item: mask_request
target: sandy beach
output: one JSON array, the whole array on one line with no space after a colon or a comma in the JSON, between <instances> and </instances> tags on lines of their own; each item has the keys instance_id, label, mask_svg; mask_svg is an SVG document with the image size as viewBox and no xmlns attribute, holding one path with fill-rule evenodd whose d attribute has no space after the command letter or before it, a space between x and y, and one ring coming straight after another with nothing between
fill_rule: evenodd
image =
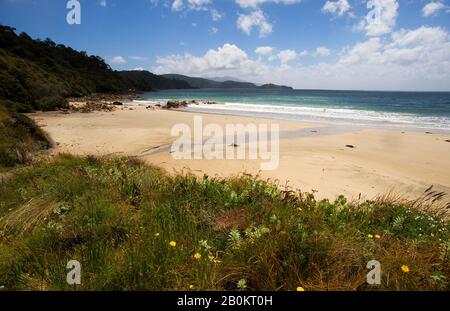
<instances>
[{"instance_id":1,"label":"sandy beach","mask_svg":"<svg viewBox=\"0 0 450 311\"><path fill-rule=\"evenodd\" d=\"M50 134L57 144L52 153L68 152L79 155L107 155L112 154L138 156L149 163L159 166L170 172L191 171L200 176L204 174L212 176L226 177L242 173L259 174L263 178L275 179L282 187L286 184L303 191L314 191L319 198L334 199L339 193L354 198L373 198L380 194L393 192L412 199L419 196L431 185L440 190L450 192L450 144L448 135L429 133L421 131L354 129L332 133L326 124L311 124L299 122L274 120L162 110L150 110L143 107L136 107L131 110L120 108L113 112L102 112L65 114L56 112L32 114L33 119ZM192 126L194 115L202 115L204 124L213 123L223 125L231 123L279 124L281 133L279 168L272 171L260 171L260 160L175 160L170 152L170 146L177 137L171 137L172 126L181 122ZM347 145L355 146L350 149Z\"/></svg>"}]
</instances>

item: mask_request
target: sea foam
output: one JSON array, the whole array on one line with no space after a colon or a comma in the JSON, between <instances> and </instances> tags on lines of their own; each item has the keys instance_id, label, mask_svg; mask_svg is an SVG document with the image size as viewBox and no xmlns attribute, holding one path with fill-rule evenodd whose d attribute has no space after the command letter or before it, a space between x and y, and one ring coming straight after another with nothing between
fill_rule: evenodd
<instances>
[{"instance_id":1,"label":"sea foam","mask_svg":"<svg viewBox=\"0 0 450 311\"><path fill-rule=\"evenodd\" d=\"M239 103L227 102L223 104L213 105L189 105L189 110L193 111L223 113L249 116L258 116L279 119L325 122L336 122L341 124L370 125L381 125L404 126L433 129L450 130L450 118L446 117L430 116L421 116L416 114L389 112L383 112L364 110L337 108L327 108L311 107L295 105L279 105L261 104Z\"/></svg>"}]
</instances>

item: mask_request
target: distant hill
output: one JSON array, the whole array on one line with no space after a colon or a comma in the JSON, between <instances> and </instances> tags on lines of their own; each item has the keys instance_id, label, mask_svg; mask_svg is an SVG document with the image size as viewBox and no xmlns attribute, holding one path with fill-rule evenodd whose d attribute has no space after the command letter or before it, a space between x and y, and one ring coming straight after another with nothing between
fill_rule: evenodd
<instances>
[{"instance_id":1,"label":"distant hill","mask_svg":"<svg viewBox=\"0 0 450 311\"><path fill-rule=\"evenodd\" d=\"M248 82L237 78L228 76L223 76L225 77L217 77L209 78L207 79L219 82L231 81L242 82Z\"/></svg>"},{"instance_id":2,"label":"distant hill","mask_svg":"<svg viewBox=\"0 0 450 311\"><path fill-rule=\"evenodd\" d=\"M179 80L175 80L167 78L162 76L156 75L147 71L118 71L119 76L125 81L127 85L133 86L136 90L143 91L149 91L169 89L188 89L193 88L190 84L185 81Z\"/></svg>"},{"instance_id":3,"label":"distant hill","mask_svg":"<svg viewBox=\"0 0 450 311\"><path fill-rule=\"evenodd\" d=\"M170 79L183 81L187 82L191 86L195 88L205 89L206 88L244 88L267 89L281 89L292 90L291 87L275 85L276 84L266 84L262 86L257 86L256 84L248 82L233 81L229 80L225 81L216 81L214 80L195 77L191 77L183 75L175 74L164 74L163 77Z\"/></svg>"},{"instance_id":4,"label":"distant hill","mask_svg":"<svg viewBox=\"0 0 450 311\"><path fill-rule=\"evenodd\" d=\"M218 88L221 86L222 82L215 81L202 78L183 76L185 75L173 74L164 74L163 77L175 80L184 81L188 83L191 87L198 88Z\"/></svg>"},{"instance_id":5,"label":"distant hill","mask_svg":"<svg viewBox=\"0 0 450 311\"><path fill-rule=\"evenodd\" d=\"M276 89L289 90L293 90L293 88L291 87L281 85L280 87L280 85L270 84L265 84L260 86L259 87L259 88L264 89Z\"/></svg>"}]
</instances>

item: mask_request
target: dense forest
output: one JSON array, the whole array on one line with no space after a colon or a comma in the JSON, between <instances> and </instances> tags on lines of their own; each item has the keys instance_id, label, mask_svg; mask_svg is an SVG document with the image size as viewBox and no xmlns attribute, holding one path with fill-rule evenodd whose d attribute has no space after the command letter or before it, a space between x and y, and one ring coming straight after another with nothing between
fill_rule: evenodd
<instances>
[{"instance_id":1,"label":"dense forest","mask_svg":"<svg viewBox=\"0 0 450 311\"><path fill-rule=\"evenodd\" d=\"M161 89L190 88L189 84L183 81L172 80L143 71L119 72L114 71L107 65L103 59L97 56L90 56L85 52L79 52L69 47L56 43L49 39L43 40L34 40L25 33L17 34L14 28L0 25L0 99L8 100L7 104L11 108L20 112L29 112L35 110L52 110L66 105L65 98L83 96L95 93L123 93L145 91L151 91Z\"/></svg>"}]
</instances>

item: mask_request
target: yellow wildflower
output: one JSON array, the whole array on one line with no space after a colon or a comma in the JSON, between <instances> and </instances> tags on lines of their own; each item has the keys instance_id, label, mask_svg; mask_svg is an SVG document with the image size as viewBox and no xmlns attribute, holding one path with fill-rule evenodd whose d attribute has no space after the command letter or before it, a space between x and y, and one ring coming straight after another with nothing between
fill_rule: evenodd
<instances>
[{"instance_id":1,"label":"yellow wildflower","mask_svg":"<svg viewBox=\"0 0 450 311\"><path fill-rule=\"evenodd\" d=\"M368 238L371 239L373 238L373 235L372 234L368 234Z\"/></svg>"},{"instance_id":2,"label":"yellow wildflower","mask_svg":"<svg viewBox=\"0 0 450 311\"><path fill-rule=\"evenodd\" d=\"M295 289L299 292L302 292L306 290L302 287L297 287L297 289Z\"/></svg>"},{"instance_id":3,"label":"yellow wildflower","mask_svg":"<svg viewBox=\"0 0 450 311\"><path fill-rule=\"evenodd\" d=\"M190 290L194 289L194 285L190 284L192 285L189 285L189 289L192 289Z\"/></svg>"},{"instance_id":4,"label":"yellow wildflower","mask_svg":"<svg viewBox=\"0 0 450 311\"><path fill-rule=\"evenodd\" d=\"M381 239L381 236L378 234L376 234L375 237L375 239Z\"/></svg>"},{"instance_id":5,"label":"yellow wildflower","mask_svg":"<svg viewBox=\"0 0 450 311\"><path fill-rule=\"evenodd\" d=\"M159 237L160 235L160 233L155 233L154 235L155 237Z\"/></svg>"},{"instance_id":6,"label":"yellow wildflower","mask_svg":"<svg viewBox=\"0 0 450 311\"><path fill-rule=\"evenodd\" d=\"M401 270L405 273L406 273L410 272L410 268L406 265L402 265L401 268Z\"/></svg>"},{"instance_id":7,"label":"yellow wildflower","mask_svg":"<svg viewBox=\"0 0 450 311\"><path fill-rule=\"evenodd\" d=\"M175 241L172 241L168 244L172 247L175 248L177 244Z\"/></svg>"},{"instance_id":8,"label":"yellow wildflower","mask_svg":"<svg viewBox=\"0 0 450 311\"><path fill-rule=\"evenodd\" d=\"M200 260L202 256L201 254L197 252L197 253L194 254L194 258L197 260Z\"/></svg>"}]
</instances>

